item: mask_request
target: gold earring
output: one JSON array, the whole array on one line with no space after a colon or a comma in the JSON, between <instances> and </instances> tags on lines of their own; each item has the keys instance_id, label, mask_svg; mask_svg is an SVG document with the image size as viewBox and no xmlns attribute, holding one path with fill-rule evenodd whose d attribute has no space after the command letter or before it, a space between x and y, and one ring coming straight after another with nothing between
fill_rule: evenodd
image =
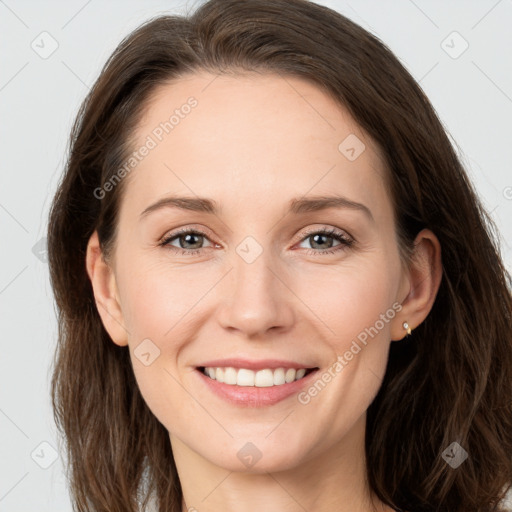
<instances>
[{"instance_id":1,"label":"gold earring","mask_svg":"<svg viewBox=\"0 0 512 512\"><path fill-rule=\"evenodd\" d=\"M410 327L408 323L407 322L403 322L403 327L407 332L408 335L412 334L410 333L412 332Z\"/></svg>"}]
</instances>

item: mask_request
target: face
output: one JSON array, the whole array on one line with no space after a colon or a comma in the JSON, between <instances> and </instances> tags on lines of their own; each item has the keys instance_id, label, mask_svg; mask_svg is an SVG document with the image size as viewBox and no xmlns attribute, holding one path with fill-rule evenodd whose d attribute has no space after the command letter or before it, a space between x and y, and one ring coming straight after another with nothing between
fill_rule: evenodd
<instances>
[{"instance_id":1,"label":"face","mask_svg":"<svg viewBox=\"0 0 512 512\"><path fill-rule=\"evenodd\" d=\"M223 77L197 72L156 90L137 130L134 148L150 147L127 177L119 218L119 227L111 268L124 334L111 336L118 345L129 345L135 377L148 406L170 433L171 442L185 446L209 462L236 472L244 468L243 454L263 454L254 471L272 471L293 467L330 451L360 423L382 383L391 341L401 328L400 304L410 288L400 262L391 203L384 182L385 168L379 151L346 112L314 85L297 78L250 74ZM268 369L255 377L264 387L216 383L197 369L210 362L229 359L223 366ZM265 377L281 382L283 373L268 370L285 366L317 370L296 381L267 387ZM335 203L308 202L320 198L344 198ZM173 203L167 198L191 198L190 202ZM177 108L172 128L164 124ZM233 378L233 370L227 371L225 379Z\"/></svg>"}]
</instances>

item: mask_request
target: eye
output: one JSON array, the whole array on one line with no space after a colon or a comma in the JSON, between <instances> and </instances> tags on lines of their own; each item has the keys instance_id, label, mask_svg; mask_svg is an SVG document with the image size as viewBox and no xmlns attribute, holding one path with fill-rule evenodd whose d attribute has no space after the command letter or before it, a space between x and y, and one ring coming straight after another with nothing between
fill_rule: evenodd
<instances>
[{"instance_id":1,"label":"eye","mask_svg":"<svg viewBox=\"0 0 512 512\"><path fill-rule=\"evenodd\" d=\"M204 240L204 239L208 240L206 233L202 232L203 231L188 228L184 228L163 238L159 245L167 247L174 251L181 251L181 255L191 255L199 253L202 248L201 246ZM176 239L179 245L178 247L170 243Z\"/></svg>"},{"instance_id":2,"label":"eye","mask_svg":"<svg viewBox=\"0 0 512 512\"><path fill-rule=\"evenodd\" d=\"M354 244L354 240L348 236L343 231L332 228L329 229L313 230L308 231L305 238L303 238L301 243L310 240L312 245L315 249L309 249L306 254L317 255L331 254L345 250ZM339 244L335 246L331 243L325 242L330 239L338 240Z\"/></svg>"},{"instance_id":3,"label":"eye","mask_svg":"<svg viewBox=\"0 0 512 512\"><path fill-rule=\"evenodd\" d=\"M302 238L301 243L308 240L312 240L313 249L308 249L307 254L318 255L332 254L346 249L352 246L356 242L342 231L334 228L328 229L314 229L306 232L306 236ZM182 255L189 256L200 253L203 248L204 240L209 240L206 233L198 229L184 228L164 237L159 244L162 246L181 253ZM339 241L337 246L325 241L331 239ZM216 245L211 243L210 248ZM178 247L172 243L178 243Z\"/></svg>"}]
</instances>

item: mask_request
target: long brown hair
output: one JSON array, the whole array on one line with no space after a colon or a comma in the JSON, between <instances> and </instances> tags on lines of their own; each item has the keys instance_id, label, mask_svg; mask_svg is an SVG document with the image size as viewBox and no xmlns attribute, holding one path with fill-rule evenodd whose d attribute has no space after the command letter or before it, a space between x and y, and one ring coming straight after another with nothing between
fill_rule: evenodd
<instances>
[{"instance_id":1,"label":"long brown hair","mask_svg":"<svg viewBox=\"0 0 512 512\"><path fill-rule=\"evenodd\" d=\"M381 500L395 509L409 511L496 512L512 481L512 365L511 280L501 260L497 228L481 204L435 112L423 91L390 50L376 37L337 12L304 0L210 0L186 17L166 15L151 19L125 38L111 56L80 109L72 131L66 168L51 208L48 232L49 264L58 313L59 329L51 391L56 423L65 440L70 488L76 511L138 511L153 494L160 512L181 512L182 494L167 430L151 413L140 393L131 366L128 348L113 344L101 322L85 267L86 244L96 228L106 255L115 241L117 215L126 179L100 199L95 191L109 181L134 149L130 140L147 100L156 87L197 69L224 74L241 70L277 73L309 80L342 105L379 146L385 158L390 197L393 201L400 252L406 260L412 254L415 235L424 227L436 233L442 247L442 281L431 313L404 342L391 344L388 366L380 391L368 409L366 439L367 473L370 487ZM455 441L468 453L468 458L455 470L441 455Z\"/></svg>"}]
</instances>

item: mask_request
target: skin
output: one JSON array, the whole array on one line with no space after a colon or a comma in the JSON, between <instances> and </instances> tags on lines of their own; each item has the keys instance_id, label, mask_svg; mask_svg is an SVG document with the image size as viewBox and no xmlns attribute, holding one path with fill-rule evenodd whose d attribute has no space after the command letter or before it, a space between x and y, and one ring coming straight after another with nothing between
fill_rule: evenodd
<instances>
[{"instance_id":1,"label":"skin","mask_svg":"<svg viewBox=\"0 0 512 512\"><path fill-rule=\"evenodd\" d=\"M344 512L389 511L371 492L365 479L364 437L367 411L384 378L390 343L405 337L404 320L414 329L430 312L441 280L440 243L428 229L418 233L415 259L408 267L400 261L390 198L384 185L385 168L380 152L352 118L317 87L301 79L269 74L217 76L204 72L190 74L155 90L137 130L134 147L140 147L154 128L193 95L199 103L128 175L120 212L118 234L111 260L104 261L95 232L87 245L87 268L103 323L115 344L129 347L136 379L148 406L168 431L184 495L183 510L216 511L340 511ZM323 390L305 406L294 395L272 406L255 408L233 406L209 392L200 380L194 368L206 360L231 357L292 359L326 371L351 345L356 336L375 323L395 303L402 307ZM346 208L296 214L288 213L288 202L295 197L339 194L370 208L373 221L360 211ZM213 198L222 208L217 215L165 207L140 219L141 211L169 194ZM182 226L204 230L207 237L172 239L173 249L159 245L159 240ZM355 134L367 148L351 162L337 148L349 134ZM145 338L157 346L161 354L147 367L133 353ZM263 252L250 264L235 249L248 235L255 239ZM318 240L307 229L335 228L356 241L349 247L330 237ZM262 457L253 467L245 467L236 454L248 441L256 446ZM199 254L181 255L198 247ZM327 249L338 250L332 254L320 254Z\"/></svg>"}]
</instances>

